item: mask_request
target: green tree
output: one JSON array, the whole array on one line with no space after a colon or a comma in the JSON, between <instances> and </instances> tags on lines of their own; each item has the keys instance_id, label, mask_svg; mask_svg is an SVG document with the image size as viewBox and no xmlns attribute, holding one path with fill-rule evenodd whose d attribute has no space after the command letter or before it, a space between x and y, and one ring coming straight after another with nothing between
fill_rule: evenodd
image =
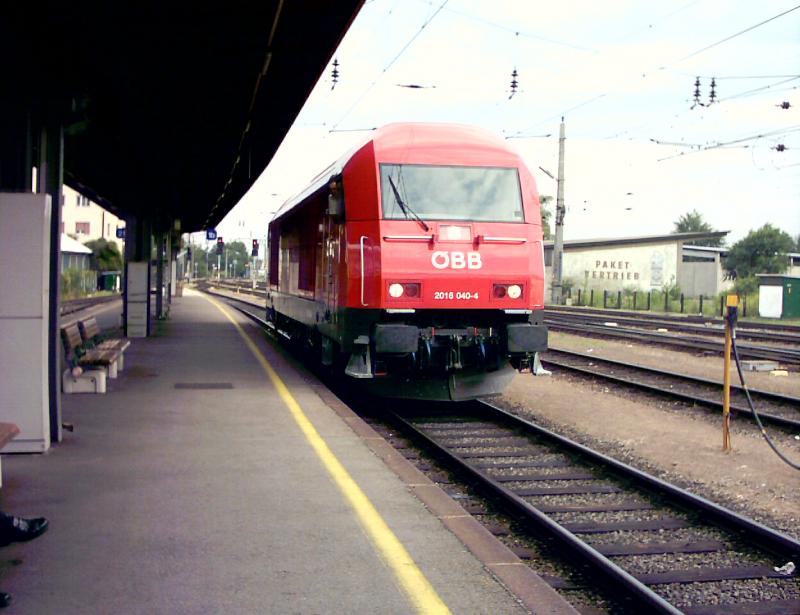
<instances>
[{"instance_id":1,"label":"green tree","mask_svg":"<svg viewBox=\"0 0 800 615\"><path fill-rule=\"evenodd\" d=\"M795 242L789 234L768 223L759 229L751 232L744 238L733 245L729 250L725 266L731 272L735 272L737 279L751 277L758 273L782 273L786 271L788 262L787 253L792 251Z\"/></svg>"},{"instance_id":2,"label":"green tree","mask_svg":"<svg viewBox=\"0 0 800 615\"><path fill-rule=\"evenodd\" d=\"M225 249L229 271L233 277L243 277L247 265L250 261L250 257L249 248L241 241L233 241L226 244ZM224 255L223 260L224 263Z\"/></svg>"},{"instance_id":3,"label":"green tree","mask_svg":"<svg viewBox=\"0 0 800 615\"><path fill-rule=\"evenodd\" d=\"M693 209L692 211L682 215L674 224L674 228L673 233L696 232L713 232L716 230L710 224L705 221L700 213ZM724 238L709 238L701 240L686 242L691 245L697 245L713 247L720 247L724 245Z\"/></svg>"},{"instance_id":4,"label":"green tree","mask_svg":"<svg viewBox=\"0 0 800 615\"><path fill-rule=\"evenodd\" d=\"M550 219L552 215L552 211L548 208L546 206L554 201L552 196L540 196L541 223L542 225L543 239L547 240L552 238L552 234L550 228Z\"/></svg>"},{"instance_id":5,"label":"green tree","mask_svg":"<svg viewBox=\"0 0 800 615\"><path fill-rule=\"evenodd\" d=\"M85 243L86 247L92 250L93 256L93 260L98 271L121 271L123 268L123 258L115 242L110 242L103 238L95 240L91 240Z\"/></svg>"}]
</instances>

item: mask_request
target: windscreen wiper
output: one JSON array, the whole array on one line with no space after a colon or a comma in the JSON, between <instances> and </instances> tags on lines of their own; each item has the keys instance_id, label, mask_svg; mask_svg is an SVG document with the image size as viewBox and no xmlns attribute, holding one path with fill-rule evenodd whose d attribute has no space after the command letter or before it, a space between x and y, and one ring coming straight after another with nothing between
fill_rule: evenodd
<instances>
[{"instance_id":1,"label":"windscreen wiper","mask_svg":"<svg viewBox=\"0 0 800 615\"><path fill-rule=\"evenodd\" d=\"M429 231L430 227L403 201L395 184L390 175L389 174L388 180L393 191L397 203L407 218L411 217L419 223L425 231Z\"/></svg>"}]
</instances>

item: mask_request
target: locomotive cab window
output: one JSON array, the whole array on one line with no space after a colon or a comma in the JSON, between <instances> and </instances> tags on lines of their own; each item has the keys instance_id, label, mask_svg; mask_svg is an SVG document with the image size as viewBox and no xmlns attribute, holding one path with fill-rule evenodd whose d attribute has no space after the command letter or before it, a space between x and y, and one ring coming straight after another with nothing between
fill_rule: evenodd
<instances>
[{"instance_id":1,"label":"locomotive cab window","mask_svg":"<svg viewBox=\"0 0 800 615\"><path fill-rule=\"evenodd\" d=\"M393 164L380 164L383 219L459 220L497 222L524 222L524 216L518 170L513 168Z\"/></svg>"}]
</instances>

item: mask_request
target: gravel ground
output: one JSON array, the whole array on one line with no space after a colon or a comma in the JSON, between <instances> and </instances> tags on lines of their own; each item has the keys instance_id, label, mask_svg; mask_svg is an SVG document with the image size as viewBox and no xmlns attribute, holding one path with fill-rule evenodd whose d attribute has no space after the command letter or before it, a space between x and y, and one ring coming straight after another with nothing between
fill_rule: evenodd
<instances>
[{"instance_id":1,"label":"gravel ground","mask_svg":"<svg viewBox=\"0 0 800 615\"><path fill-rule=\"evenodd\" d=\"M618 531L580 536L589 545L609 544L623 542L634 542L663 543L679 541L718 540L724 542L730 540L730 536L711 528L706 527L700 528L692 527L667 530L658 530L654 531L632 530Z\"/></svg>"},{"instance_id":2,"label":"gravel ground","mask_svg":"<svg viewBox=\"0 0 800 615\"><path fill-rule=\"evenodd\" d=\"M580 513L570 512L549 514L550 518L559 523L587 522L606 523L629 521L652 520L662 518L666 516L678 518L686 518L679 514L661 509L650 509L648 510L622 511L615 511L584 513Z\"/></svg>"},{"instance_id":3,"label":"gravel ground","mask_svg":"<svg viewBox=\"0 0 800 615\"><path fill-rule=\"evenodd\" d=\"M652 588L679 608L687 606L710 604L729 604L745 602L755 602L765 600L795 600L800 599L800 590L797 583L780 579L757 579L742 581L724 581L716 583L701 583L679 584L664 586L657 585Z\"/></svg>"},{"instance_id":4,"label":"gravel ground","mask_svg":"<svg viewBox=\"0 0 800 615\"><path fill-rule=\"evenodd\" d=\"M590 446L800 539L800 473L783 464L770 449L753 426L740 421L732 425L733 452L722 452L720 418L704 412L687 412L687 405L660 401L646 395L588 384L580 379L558 375L534 378L529 375L518 375L497 404ZM612 341L551 333L551 345L585 352L590 349L602 356L657 366L668 364L678 370L712 378L719 359ZM754 373L751 385L767 389L766 383L781 383L782 392L800 394L800 375L792 373L786 380ZM800 461L800 439L768 429L792 460Z\"/></svg>"},{"instance_id":5,"label":"gravel ground","mask_svg":"<svg viewBox=\"0 0 800 615\"><path fill-rule=\"evenodd\" d=\"M705 553L622 556L612 557L613 561L634 575L639 574L666 572L674 570L687 570L710 567L719 568L730 568L747 566L768 565L772 566L776 564L764 558L753 557L745 559L740 552L727 551Z\"/></svg>"}]
</instances>

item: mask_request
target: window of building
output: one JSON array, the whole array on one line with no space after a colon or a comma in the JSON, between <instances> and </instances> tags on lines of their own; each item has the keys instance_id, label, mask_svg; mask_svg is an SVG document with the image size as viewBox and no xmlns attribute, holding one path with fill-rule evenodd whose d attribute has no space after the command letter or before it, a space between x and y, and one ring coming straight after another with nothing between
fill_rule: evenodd
<instances>
[{"instance_id":1,"label":"window of building","mask_svg":"<svg viewBox=\"0 0 800 615\"><path fill-rule=\"evenodd\" d=\"M79 235L89 235L90 231L90 222L76 222L75 227L75 233Z\"/></svg>"}]
</instances>

